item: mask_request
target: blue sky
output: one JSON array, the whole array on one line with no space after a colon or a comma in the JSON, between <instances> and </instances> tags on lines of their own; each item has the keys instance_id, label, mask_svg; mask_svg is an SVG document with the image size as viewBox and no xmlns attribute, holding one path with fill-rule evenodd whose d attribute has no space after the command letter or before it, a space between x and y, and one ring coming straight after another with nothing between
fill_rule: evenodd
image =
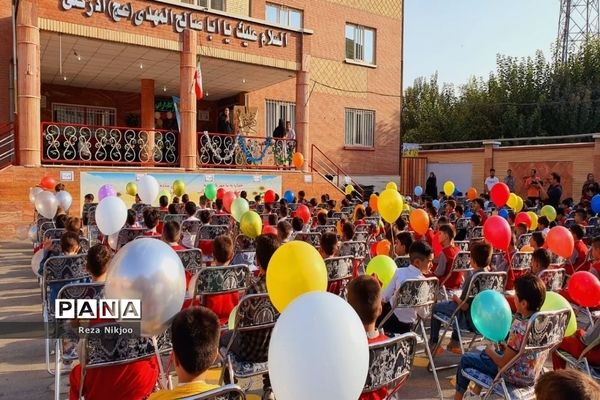
<instances>
[{"instance_id":1,"label":"blue sky","mask_svg":"<svg viewBox=\"0 0 600 400\"><path fill-rule=\"evenodd\" d=\"M488 77L490 71L495 70L496 54L502 54L521 57L535 54L536 49L543 50L547 58L551 56L551 49L557 34L559 11L559 0L405 0L404 87L412 85L414 79L420 76L430 76L437 71L439 83L446 82L458 85L465 83L471 75Z\"/></svg>"}]
</instances>

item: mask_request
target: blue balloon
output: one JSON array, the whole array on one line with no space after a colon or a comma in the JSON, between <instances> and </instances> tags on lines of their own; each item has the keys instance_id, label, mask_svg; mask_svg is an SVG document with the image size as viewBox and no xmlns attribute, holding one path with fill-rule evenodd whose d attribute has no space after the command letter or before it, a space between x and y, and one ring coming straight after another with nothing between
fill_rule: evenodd
<instances>
[{"instance_id":1,"label":"blue balloon","mask_svg":"<svg viewBox=\"0 0 600 400\"><path fill-rule=\"evenodd\" d=\"M440 205L440 201L438 199L434 199L432 203L435 208L438 209L439 209Z\"/></svg>"},{"instance_id":2,"label":"blue balloon","mask_svg":"<svg viewBox=\"0 0 600 400\"><path fill-rule=\"evenodd\" d=\"M591 205L592 209L595 213L600 213L600 194L596 194L596 195L592 197L591 201Z\"/></svg>"},{"instance_id":3,"label":"blue balloon","mask_svg":"<svg viewBox=\"0 0 600 400\"><path fill-rule=\"evenodd\" d=\"M420 186L416 186L414 190L414 194L417 196L421 196L423 192L423 188Z\"/></svg>"},{"instance_id":4,"label":"blue balloon","mask_svg":"<svg viewBox=\"0 0 600 400\"><path fill-rule=\"evenodd\" d=\"M505 340L509 332L512 321L512 316L509 304L502 294L493 290L484 290L475 297L471 306L471 318L477 330L486 338L495 342L499 342Z\"/></svg>"},{"instance_id":5,"label":"blue balloon","mask_svg":"<svg viewBox=\"0 0 600 400\"><path fill-rule=\"evenodd\" d=\"M292 203L294 200L295 195L293 191L289 190L284 193L283 197L286 201L288 203Z\"/></svg>"},{"instance_id":6,"label":"blue balloon","mask_svg":"<svg viewBox=\"0 0 600 400\"><path fill-rule=\"evenodd\" d=\"M508 220L508 215L509 217L508 211L504 208L503 208L499 210L498 215L502 217L507 220Z\"/></svg>"},{"instance_id":7,"label":"blue balloon","mask_svg":"<svg viewBox=\"0 0 600 400\"><path fill-rule=\"evenodd\" d=\"M464 217L467 218L471 218L473 216L473 212L469 211L467 211L464 213Z\"/></svg>"},{"instance_id":8,"label":"blue balloon","mask_svg":"<svg viewBox=\"0 0 600 400\"><path fill-rule=\"evenodd\" d=\"M460 193L460 190L459 189L455 187L455 189L453 193L453 196L457 197Z\"/></svg>"}]
</instances>

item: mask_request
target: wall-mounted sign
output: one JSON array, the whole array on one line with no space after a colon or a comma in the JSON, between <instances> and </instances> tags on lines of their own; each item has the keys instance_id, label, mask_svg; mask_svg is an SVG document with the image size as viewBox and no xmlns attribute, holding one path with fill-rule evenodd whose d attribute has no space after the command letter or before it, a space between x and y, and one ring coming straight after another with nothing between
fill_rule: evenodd
<instances>
[{"instance_id":1,"label":"wall-mounted sign","mask_svg":"<svg viewBox=\"0 0 600 400\"><path fill-rule=\"evenodd\" d=\"M72 171L60 171L60 181L74 181L74 172Z\"/></svg>"},{"instance_id":2,"label":"wall-mounted sign","mask_svg":"<svg viewBox=\"0 0 600 400\"><path fill-rule=\"evenodd\" d=\"M405 157L418 157L419 153L420 145L415 143L403 143L402 146L402 156Z\"/></svg>"},{"instance_id":3,"label":"wall-mounted sign","mask_svg":"<svg viewBox=\"0 0 600 400\"><path fill-rule=\"evenodd\" d=\"M155 111L158 112L174 112L175 110L174 104L172 99L156 99L155 102Z\"/></svg>"},{"instance_id":4,"label":"wall-mounted sign","mask_svg":"<svg viewBox=\"0 0 600 400\"><path fill-rule=\"evenodd\" d=\"M206 32L210 34L219 34L225 37L223 43L231 43L229 37L234 37L242 40L242 46L247 47L249 42L257 42L261 46L269 46L286 47L288 43L288 33L282 31L276 32L271 29L265 29L259 32L243 21L233 22L223 18L202 17L197 13L185 11L179 12L171 8L155 8L148 6L136 11L131 3L122 4L113 0L60 0L63 10L79 9L84 10L84 16L91 17L96 13L102 13L115 22L123 20L130 21L135 26L140 26L145 22L149 23L154 27L161 25L171 25L176 33L180 33L187 29Z\"/></svg>"}]
</instances>

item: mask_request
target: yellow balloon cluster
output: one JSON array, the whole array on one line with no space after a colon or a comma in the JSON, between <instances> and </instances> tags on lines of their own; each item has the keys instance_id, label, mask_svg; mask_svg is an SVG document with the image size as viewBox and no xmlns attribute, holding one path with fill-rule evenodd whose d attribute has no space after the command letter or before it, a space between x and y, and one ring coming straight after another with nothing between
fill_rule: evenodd
<instances>
[{"instance_id":1,"label":"yellow balloon cluster","mask_svg":"<svg viewBox=\"0 0 600 400\"><path fill-rule=\"evenodd\" d=\"M518 212L522 210L524 205L524 202L522 198L514 193L510 193L509 198L506 203L506 204L516 212Z\"/></svg>"}]
</instances>

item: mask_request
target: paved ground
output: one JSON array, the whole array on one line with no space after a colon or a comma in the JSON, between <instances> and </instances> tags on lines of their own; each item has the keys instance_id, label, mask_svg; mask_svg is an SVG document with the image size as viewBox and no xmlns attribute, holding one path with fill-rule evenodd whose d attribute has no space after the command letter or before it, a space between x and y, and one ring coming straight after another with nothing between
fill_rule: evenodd
<instances>
[{"instance_id":1,"label":"paved ground","mask_svg":"<svg viewBox=\"0 0 600 400\"><path fill-rule=\"evenodd\" d=\"M14 322L42 322L39 287L30 267L32 252L30 244L25 242L0 242L0 399L53 399L53 377L46 372L44 360L44 339L5 339L1 336L7 329L15 326ZM398 399L437 399L437 392L432 375L427 372L425 358L417 356L414 369L407 385L402 388L398 395ZM451 398L453 391L450 378L454 377L455 369L450 369L439 373L445 398ZM68 375L62 375L61 398L66 398ZM217 371L211 371L210 378L218 377ZM251 395L248 399L257 399L258 397ZM440 362L446 361L440 358Z\"/></svg>"}]
</instances>

